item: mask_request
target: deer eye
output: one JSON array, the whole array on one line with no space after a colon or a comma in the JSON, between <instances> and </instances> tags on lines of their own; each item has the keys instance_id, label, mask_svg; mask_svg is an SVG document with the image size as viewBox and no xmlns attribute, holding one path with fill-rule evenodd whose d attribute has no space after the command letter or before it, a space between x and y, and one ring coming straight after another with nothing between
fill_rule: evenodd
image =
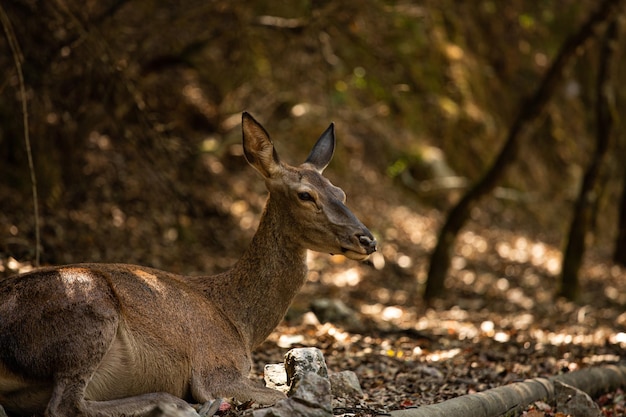
<instances>
[{"instance_id":1,"label":"deer eye","mask_svg":"<svg viewBox=\"0 0 626 417\"><path fill-rule=\"evenodd\" d=\"M314 201L314 199L312 195L310 193L306 192L298 192L298 198L302 201Z\"/></svg>"}]
</instances>

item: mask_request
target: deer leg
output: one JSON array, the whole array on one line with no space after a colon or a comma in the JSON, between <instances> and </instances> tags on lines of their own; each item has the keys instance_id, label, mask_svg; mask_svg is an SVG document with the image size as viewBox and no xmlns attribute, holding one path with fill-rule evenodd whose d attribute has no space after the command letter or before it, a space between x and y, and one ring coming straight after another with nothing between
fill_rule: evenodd
<instances>
[{"instance_id":1,"label":"deer leg","mask_svg":"<svg viewBox=\"0 0 626 417\"><path fill-rule=\"evenodd\" d=\"M51 397L46 408L45 413L45 417L78 416L89 416L84 406L84 392L87 382L85 378L76 378L58 377L55 380Z\"/></svg>"},{"instance_id":2,"label":"deer leg","mask_svg":"<svg viewBox=\"0 0 626 417\"><path fill-rule=\"evenodd\" d=\"M200 403L206 403L214 400L218 397L233 397L240 401L247 401L251 400L260 405L271 405L287 397L282 392L255 384L254 382L235 371L226 371L222 369L219 373L216 370L213 374L204 376L200 373L194 373L192 377L191 387L193 398Z\"/></svg>"},{"instance_id":3,"label":"deer leg","mask_svg":"<svg viewBox=\"0 0 626 417\"><path fill-rule=\"evenodd\" d=\"M170 394L169 393L152 393L119 399L104 401L85 401L85 405L89 412L88 416L125 417L146 417L154 415L154 410L160 405L169 405L174 407L180 414L175 414L181 416L198 417L199 415L193 407L185 401Z\"/></svg>"},{"instance_id":4,"label":"deer leg","mask_svg":"<svg viewBox=\"0 0 626 417\"><path fill-rule=\"evenodd\" d=\"M88 387L94 382L95 374L115 342L114 339L120 330L118 319L100 321L93 317L93 322L82 328L98 329L100 338L95 340L90 332L77 333L73 340L64 340L59 342L59 346L65 346L69 351L81 353L72 358L63 356L60 361L58 356L53 356L59 363L54 371L52 392L45 413L45 417L139 417L150 416L155 408L161 404L173 405L176 409L184 411L187 416L198 416L194 409L185 401L173 395L162 392L150 393L134 396L109 400L90 400ZM75 345L82 342L81 347Z\"/></svg>"},{"instance_id":5,"label":"deer leg","mask_svg":"<svg viewBox=\"0 0 626 417\"><path fill-rule=\"evenodd\" d=\"M102 401L93 401L84 399L84 392L86 385L86 381L77 381L75 377L65 379L57 379L51 398L45 413L45 417L146 417L151 416L156 407L163 404L173 405L175 409L180 410L186 414L181 414L189 417L198 416L197 412L185 401L168 393L152 393L112 400Z\"/></svg>"},{"instance_id":6,"label":"deer leg","mask_svg":"<svg viewBox=\"0 0 626 417\"><path fill-rule=\"evenodd\" d=\"M279 401L287 398L285 394L277 390L257 385L252 381L248 379L243 379L239 385L234 385L232 388L234 397L245 401L247 399L251 400L260 405L272 405Z\"/></svg>"}]
</instances>

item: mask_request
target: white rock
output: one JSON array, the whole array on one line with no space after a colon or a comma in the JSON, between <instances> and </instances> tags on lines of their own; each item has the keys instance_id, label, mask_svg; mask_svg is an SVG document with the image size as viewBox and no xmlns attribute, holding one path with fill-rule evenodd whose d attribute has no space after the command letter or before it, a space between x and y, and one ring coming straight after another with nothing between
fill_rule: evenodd
<instances>
[{"instance_id":1,"label":"white rock","mask_svg":"<svg viewBox=\"0 0 626 417\"><path fill-rule=\"evenodd\" d=\"M289 390L289 387L284 362L279 364L269 364L265 365L264 370L264 375L265 385L269 388L275 389L280 391L286 394Z\"/></svg>"},{"instance_id":2,"label":"white rock","mask_svg":"<svg viewBox=\"0 0 626 417\"><path fill-rule=\"evenodd\" d=\"M290 387L288 395L292 395L302 377L302 376L308 373L313 373L324 378L328 378L328 372L323 353L318 348L297 348L289 351L285 356L285 367L287 375L287 380Z\"/></svg>"}]
</instances>

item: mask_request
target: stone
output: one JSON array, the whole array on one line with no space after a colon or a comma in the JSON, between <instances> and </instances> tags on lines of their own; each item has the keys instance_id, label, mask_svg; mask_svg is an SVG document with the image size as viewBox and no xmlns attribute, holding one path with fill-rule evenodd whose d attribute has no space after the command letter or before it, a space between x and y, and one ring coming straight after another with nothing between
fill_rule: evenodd
<instances>
[{"instance_id":1,"label":"stone","mask_svg":"<svg viewBox=\"0 0 626 417\"><path fill-rule=\"evenodd\" d=\"M286 394L289 390L287 375L284 362L279 364L266 364L264 368L264 378L266 387L278 390Z\"/></svg>"},{"instance_id":2,"label":"stone","mask_svg":"<svg viewBox=\"0 0 626 417\"><path fill-rule=\"evenodd\" d=\"M288 396L292 395L297 387L299 382L305 374L312 373L328 379L328 372L323 353L318 348L297 348L288 351L285 357L285 366L289 388Z\"/></svg>"},{"instance_id":3,"label":"stone","mask_svg":"<svg viewBox=\"0 0 626 417\"><path fill-rule=\"evenodd\" d=\"M325 323L329 322L342 327L348 331L361 332L364 328L364 324L360 319L358 314L344 303L343 301L336 299L331 299L323 298L314 300L311 305L311 309L321 323Z\"/></svg>"},{"instance_id":4,"label":"stone","mask_svg":"<svg viewBox=\"0 0 626 417\"><path fill-rule=\"evenodd\" d=\"M331 402L332 398L330 384L329 380L314 373L309 372L303 375L299 382L297 387L291 397L280 401L272 407L255 410L252 414L253 417L332 417L333 415Z\"/></svg>"},{"instance_id":5,"label":"stone","mask_svg":"<svg viewBox=\"0 0 626 417\"><path fill-rule=\"evenodd\" d=\"M331 404L332 398L330 381L327 377L323 377L313 372L310 372L303 375L293 390L289 399L312 408L317 408L325 410L332 415L332 408Z\"/></svg>"},{"instance_id":6,"label":"stone","mask_svg":"<svg viewBox=\"0 0 626 417\"><path fill-rule=\"evenodd\" d=\"M331 391L333 396L342 398L363 397L363 392L356 374L352 371L348 370L330 374L329 377L331 385Z\"/></svg>"},{"instance_id":7,"label":"stone","mask_svg":"<svg viewBox=\"0 0 626 417\"><path fill-rule=\"evenodd\" d=\"M554 382L556 401L556 410L557 412L578 417L601 417L602 413L599 407L591 398L587 393L573 386L564 383L557 380Z\"/></svg>"},{"instance_id":8,"label":"stone","mask_svg":"<svg viewBox=\"0 0 626 417\"><path fill-rule=\"evenodd\" d=\"M279 380L281 372L287 376L285 385L289 384L288 398L280 401L271 407L256 410L252 413L252 417L333 417L331 385L323 353L318 348L297 348L289 351L285 356L284 369L277 365L266 366L265 371L266 384L269 379L273 385Z\"/></svg>"},{"instance_id":9,"label":"stone","mask_svg":"<svg viewBox=\"0 0 626 417\"><path fill-rule=\"evenodd\" d=\"M307 311L302 317L301 321L301 325L315 327L320 325L321 324L314 312L310 311Z\"/></svg>"}]
</instances>

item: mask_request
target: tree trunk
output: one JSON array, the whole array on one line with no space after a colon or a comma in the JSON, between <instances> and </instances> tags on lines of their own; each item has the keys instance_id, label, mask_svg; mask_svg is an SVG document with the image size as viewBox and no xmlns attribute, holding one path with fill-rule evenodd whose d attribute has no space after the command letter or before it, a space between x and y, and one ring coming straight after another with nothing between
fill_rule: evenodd
<instances>
[{"instance_id":1,"label":"tree trunk","mask_svg":"<svg viewBox=\"0 0 626 417\"><path fill-rule=\"evenodd\" d=\"M540 400L549 403L555 403L555 385L556 381L570 385L584 392L593 397L603 393L626 387L626 366L608 366L604 367L593 367L549 378L536 378L499 387L479 393L466 395L448 400L438 404L424 406L413 409L398 410L390 412L391 417L494 417L504 415L519 415L528 405Z\"/></svg>"},{"instance_id":2,"label":"tree trunk","mask_svg":"<svg viewBox=\"0 0 626 417\"><path fill-rule=\"evenodd\" d=\"M599 195L598 184L598 179L601 167L607 153L614 122L614 105L612 68L613 60L617 46L619 31L618 19L614 19L607 29L600 55L597 78L596 91L596 148L583 179L579 195L576 202L567 242L564 253L559 294L570 300L577 301L580 296L579 271L583 260L585 249L585 241L589 228L593 222L594 208Z\"/></svg>"},{"instance_id":3,"label":"tree trunk","mask_svg":"<svg viewBox=\"0 0 626 417\"><path fill-rule=\"evenodd\" d=\"M616 239L613 257L614 262L622 266L626 266L626 167L622 167L623 171L622 182L622 194L619 208L618 231L618 235Z\"/></svg>"},{"instance_id":4,"label":"tree trunk","mask_svg":"<svg viewBox=\"0 0 626 417\"><path fill-rule=\"evenodd\" d=\"M562 83L564 69L585 45L589 39L593 37L598 26L614 16L616 9L624 0L605 0L600 6L596 12L591 15L578 31L565 40L558 54L534 94L522 103L518 114L512 125L502 148L492 164L481 178L468 191L452 209L439 233L437 244L430 260L430 264L424 297L427 300L442 296L444 292L444 280L450 265L456 237L469 217L471 210L475 203L487 194L491 192L504 173L506 169L516 157L518 145L520 140L542 113L553 94Z\"/></svg>"}]
</instances>

